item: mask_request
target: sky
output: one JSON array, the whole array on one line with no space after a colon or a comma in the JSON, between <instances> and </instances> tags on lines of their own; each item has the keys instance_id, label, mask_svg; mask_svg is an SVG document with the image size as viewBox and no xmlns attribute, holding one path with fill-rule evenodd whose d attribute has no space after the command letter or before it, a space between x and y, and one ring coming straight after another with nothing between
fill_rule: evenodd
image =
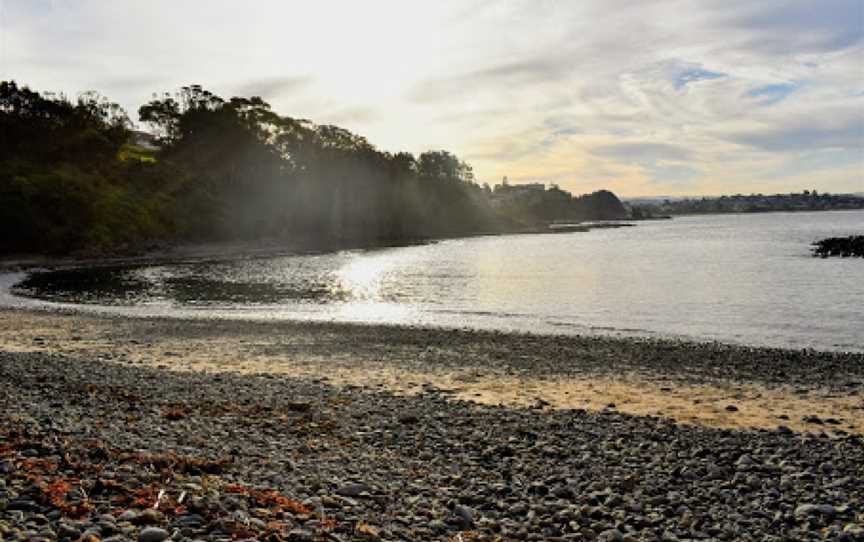
<instances>
[{"instance_id":1,"label":"sky","mask_svg":"<svg viewBox=\"0 0 864 542\"><path fill-rule=\"evenodd\" d=\"M580 194L606 187L623 196L774 193L816 189L822 192L864 192L864 0L564 0L296 1L149 0L145 2L79 0L0 0L0 77L29 85L33 90L76 93L95 89L125 107L135 121L138 107L156 94L196 83L224 97L260 95L280 114L341 126L363 135L382 150L418 152L445 148L471 163L480 182L546 182Z\"/></svg>"}]
</instances>

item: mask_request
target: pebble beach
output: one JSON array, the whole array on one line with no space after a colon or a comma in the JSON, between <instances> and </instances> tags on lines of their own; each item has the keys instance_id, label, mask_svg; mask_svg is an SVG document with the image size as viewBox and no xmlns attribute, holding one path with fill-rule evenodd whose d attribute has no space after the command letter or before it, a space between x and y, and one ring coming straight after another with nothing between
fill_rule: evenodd
<instances>
[{"instance_id":1,"label":"pebble beach","mask_svg":"<svg viewBox=\"0 0 864 542\"><path fill-rule=\"evenodd\" d=\"M602 337L549 337L465 331L323 324L271 324L120 319L4 310L0 354L0 540L83 540L160 542L164 540L409 540L426 541L582 540L619 541L730 540L864 540L864 403L860 394L864 363L863 355ZM586 400L566 396L582 383L618 381L672 398L706 389L725 392L710 406L697 397L689 410L720 409L723 413L683 420L674 414L675 400L651 402L673 410L651 414L609 401L602 388ZM492 380L518 383L521 378L532 391L525 396L485 385ZM793 408L746 419L762 398ZM544 382L557 393L543 395Z\"/></svg>"}]
</instances>

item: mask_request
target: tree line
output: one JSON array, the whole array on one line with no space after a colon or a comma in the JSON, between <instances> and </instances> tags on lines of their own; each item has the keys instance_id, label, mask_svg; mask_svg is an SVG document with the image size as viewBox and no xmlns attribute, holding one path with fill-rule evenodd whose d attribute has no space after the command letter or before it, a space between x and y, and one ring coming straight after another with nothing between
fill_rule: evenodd
<instances>
[{"instance_id":1,"label":"tree line","mask_svg":"<svg viewBox=\"0 0 864 542\"><path fill-rule=\"evenodd\" d=\"M272 239L323 247L405 242L424 238L516 230L554 217L514 212L511 205L504 209L476 182L471 166L447 151L431 151L420 154L382 152L363 137L342 128L280 115L259 97L224 99L196 85L154 98L138 110L139 118L155 136L154 147L137 145L129 116L118 106L97 93L85 93L73 101L62 95L41 94L10 81L0 83L0 227L5 233L0 241L0 252L59 253L84 250L94 253L140 248L154 242L238 241ZM585 207L585 198L572 198L573 205Z\"/></svg>"},{"instance_id":2,"label":"tree line","mask_svg":"<svg viewBox=\"0 0 864 542\"><path fill-rule=\"evenodd\" d=\"M864 197L853 194L838 194L820 193L815 190L804 190L800 193L776 194L740 194L716 197L688 198L650 202L643 202L633 206L633 215L637 218L667 215L772 212L777 211L816 211L864 209Z\"/></svg>"}]
</instances>

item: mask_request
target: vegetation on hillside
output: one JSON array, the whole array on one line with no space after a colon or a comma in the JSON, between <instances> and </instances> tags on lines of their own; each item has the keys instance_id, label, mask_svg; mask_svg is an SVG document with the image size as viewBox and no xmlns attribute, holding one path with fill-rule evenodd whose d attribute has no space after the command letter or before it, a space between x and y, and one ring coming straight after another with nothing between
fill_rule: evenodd
<instances>
[{"instance_id":1,"label":"vegetation on hillside","mask_svg":"<svg viewBox=\"0 0 864 542\"><path fill-rule=\"evenodd\" d=\"M558 219L615 218L620 203L611 193L575 198L563 191L551 191L539 208L529 199L515 198L500 206L491 191L477 184L470 166L446 150L419 154L382 152L365 139L342 128L279 115L259 97L223 99L195 85L156 98L139 108L139 117L157 137L152 147L138 144L130 120L121 108L96 93L84 93L74 102L62 96L43 95L10 81L0 83L0 227L5 233L0 240L0 252L61 253L84 250L93 253L141 248L152 242L172 242L283 239L312 246L359 245L525 228Z\"/></svg>"},{"instance_id":2,"label":"vegetation on hillside","mask_svg":"<svg viewBox=\"0 0 864 542\"><path fill-rule=\"evenodd\" d=\"M524 224L535 224L553 221L575 221L620 219L628 217L628 212L620 200L610 191L602 190L586 195L576 197L554 185L548 188L540 182L520 185L510 185L505 182L494 187L490 193L492 204L501 214Z\"/></svg>"}]
</instances>

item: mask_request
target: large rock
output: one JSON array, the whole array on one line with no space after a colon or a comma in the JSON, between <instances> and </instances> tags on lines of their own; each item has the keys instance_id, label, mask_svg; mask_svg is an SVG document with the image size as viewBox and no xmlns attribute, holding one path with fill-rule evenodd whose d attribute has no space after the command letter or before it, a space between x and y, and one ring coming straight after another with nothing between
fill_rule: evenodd
<instances>
[{"instance_id":1,"label":"large rock","mask_svg":"<svg viewBox=\"0 0 864 542\"><path fill-rule=\"evenodd\" d=\"M138 542L162 542L169 538L170 534L166 530L155 527L148 527L139 532Z\"/></svg>"}]
</instances>

